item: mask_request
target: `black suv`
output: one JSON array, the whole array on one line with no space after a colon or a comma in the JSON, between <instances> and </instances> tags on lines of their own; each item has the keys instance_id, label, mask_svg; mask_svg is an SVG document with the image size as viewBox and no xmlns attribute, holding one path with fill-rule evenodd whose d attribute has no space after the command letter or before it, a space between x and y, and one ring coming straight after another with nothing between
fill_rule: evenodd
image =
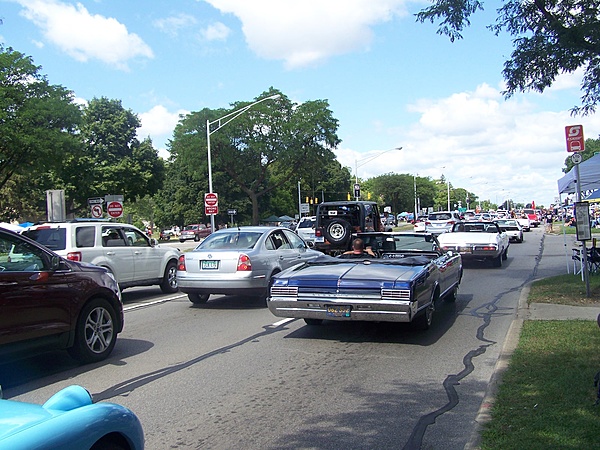
<instances>
[{"instance_id":1,"label":"black suv","mask_svg":"<svg viewBox=\"0 0 600 450\"><path fill-rule=\"evenodd\" d=\"M384 226L381 222L378 206L376 202L362 201L340 201L338 202L324 202L318 205L316 215L315 241L314 248L323 252L334 255L339 254L351 248L352 238L356 233L373 231L377 232L392 231L391 226Z\"/></svg>"}]
</instances>

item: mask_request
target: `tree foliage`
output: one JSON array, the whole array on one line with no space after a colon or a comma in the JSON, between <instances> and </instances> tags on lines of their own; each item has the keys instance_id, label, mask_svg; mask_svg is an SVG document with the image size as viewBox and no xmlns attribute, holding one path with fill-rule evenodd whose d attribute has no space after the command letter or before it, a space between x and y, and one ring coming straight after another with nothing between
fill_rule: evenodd
<instances>
[{"instance_id":1,"label":"tree foliage","mask_svg":"<svg viewBox=\"0 0 600 450\"><path fill-rule=\"evenodd\" d=\"M585 69L581 87L582 92L581 105L573 107L573 112L585 114L594 112L600 97L600 14L598 2L594 0L504 0L503 5L499 8L496 23L488 27L497 34L506 31L513 37L513 51L510 58L505 62L503 73L507 86L504 94L509 97L517 92L533 91L542 92L551 85L561 73L570 73L579 68ZM439 20L438 33L447 35L451 41L462 38L462 30L470 24L470 17L476 12L483 9L483 3L477 0L434 0L432 5L417 14L417 20L421 22L429 21L433 23Z\"/></svg>"},{"instance_id":2,"label":"tree foliage","mask_svg":"<svg viewBox=\"0 0 600 450\"><path fill-rule=\"evenodd\" d=\"M285 186L293 190L298 180L310 179L311 174L322 171L335 157L332 150L340 142L337 133L337 122L324 100L308 101L301 104L294 103L280 92L272 88L250 102L235 102L230 109L203 110L189 114L178 123L170 146L173 169L168 170L178 178L167 182L170 186L162 191L162 202L181 200L184 191L188 208L175 214L174 219L188 221L187 215L203 216L203 194L208 191L207 179L208 163L206 132L207 121L211 122L211 153L213 181L213 191L219 193L219 206L231 207L241 202L242 195L251 206L251 223L259 224L262 210L268 210L271 197L276 197L275 191ZM276 94L278 98L260 101ZM241 211L248 211L248 207L241 207Z\"/></svg>"},{"instance_id":3,"label":"tree foliage","mask_svg":"<svg viewBox=\"0 0 600 450\"><path fill-rule=\"evenodd\" d=\"M55 172L56 184L64 188L70 205L69 212L80 211L87 208L87 198L108 195L123 195L127 201L134 202L139 198L154 194L161 188L165 174L164 161L158 157L157 150L153 148L151 140L147 138L141 142L136 138L136 133L141 124L137 116L130 110L126 110L119 100L111 100L103 97L92 99L87 106L83 108L83 116L80 128L81 145L77 150L69 154L61 169Z\"/></svg>"},{"instance_id":4,"label":"tree foliage","mask_svg":"<svg viewBox=\"0 0 600 450\"><path fill-rule=\"evenodd\" d=\"M40 72L40 67L34 65L31 58L9 48L0 47L0 189L5 197L3 201L3 210L35 209L34 205L26 200L13 197L14 203L9 206L8 189L14 194L18 192L19 186L6 184L14 177L19 177L19 181L34 179L37 187L50 190L50 185L42 186L40 182L49 180L39 175L50 169L62 166L65 156L76 147L78 142L74 134L81 115L78 106L73 103L72 93L61 86L50 84Z\"/></svg>"}]
</instances>

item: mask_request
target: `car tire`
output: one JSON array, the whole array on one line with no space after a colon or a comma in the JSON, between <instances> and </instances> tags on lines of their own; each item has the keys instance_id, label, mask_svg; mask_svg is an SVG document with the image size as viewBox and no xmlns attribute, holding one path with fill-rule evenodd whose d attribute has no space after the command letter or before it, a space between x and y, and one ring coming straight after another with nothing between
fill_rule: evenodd
<instances>
[{"instance_id":1,"label":"car tire","mask_svg":"<svg viewBox=\"0 0 600 450\"><path fill-rule=\"evenodd\" d=\"M455 302L457 299L458 291L458 287L456 284L448 293L445 298L446 301L451 302Z\"/></svg>"},{"instance_id":2,"label":"car tire","mask_svg":"<svg viewBox=\"0 0 600 450\"><path fill-rule=\"evenodd\" d=\"M347 221L340 219L334 219L326 225L324 232L326 239L332 244L339 245L347 243L350 237L351 233L351 229L350 225Z\"/></svg>"},{"instance_id":3,"label":"car tire","mask_svg":"<svg viewBox=\"0 0 600 450\"><path fill-rule=\"evenodd\" d=\"M188 294L188 299L194 304L205 304L208 300L210 296L210 294L189 293Z\"/></svg>"},{"instance_id":4,"label":"car tire","mask_svg":"<svg viewBox=\"0 0 600 450\"><path fill-rule=\"evenodd\" d=\"M304 320L307 325L314 326L319 326L322 324L323 320L321 319L307 318L302 319Z\"/></svg>"},{"instance_id":5,"label":"car tire","mask_svg":"<svg viewBox=\"0 0 600 450\"><path fill-rule=\"evenodd\" d=\"M423 331L427 330L431 327L433 316L435 309L435 294L432 294L431 304L427 306L424 311L419 314L415 319L415 326L419 329Z\"/></svg>"},{"instance_id":6,"label":"car tire","mask_svg":"<svg viewBox=\"0 0 600 450\"><path fill-rule=\"evenodd\" d=\"M103 360L111 353L115 345L117 337L116 327L117 321L117 317L114 309L110 303L106 300L101 298L96 298L89 301L81 311L76 325L74 345L68 350L72 357L83 363L91 363Z\"/></svg>"},{"instance_id":7,"label":"car tire","mask_svg":"<svg viewBox=\"0 0 600 450\"><path fill-rule=\"evenodd\" d=\"M183 239L179 239L180 244L181 243L185 242L185 240Z\"/></svg>"},{"instance_id":8,"label":"car tire","mask_svg":"<svg viewBox=\"0 0 600 450\"><path fill-rule=\"evenodd\" d=\"M177 264L173 261L168 262L164 272L163 279L160 285L160 288L163 293L174 293L178 291L177 280Z\"/></svg>"}]
</instances>

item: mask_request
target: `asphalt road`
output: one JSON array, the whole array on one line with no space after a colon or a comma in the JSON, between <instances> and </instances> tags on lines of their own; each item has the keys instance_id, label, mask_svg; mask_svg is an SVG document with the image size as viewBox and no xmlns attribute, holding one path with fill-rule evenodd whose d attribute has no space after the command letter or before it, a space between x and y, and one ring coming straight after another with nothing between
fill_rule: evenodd
<instances>
[{"instance_id":1,"label":"asphalt road","mask_svg":"<svg viewBox=\"0 0 600 450\"><path fill-rule=\"evenodd\" d=\"M538 228L526 234L524 244L512 244L503 268L492 268L491 264L467 263L456 303L441 303L434 316L432 329L423 333L403 324L350 323L326 322L320 327L306 326L303 321L275 318L259 301L248 298L215 296L204 306L194 307L183 294L163 295L158 288L137 288L123 291L126 325L110 358L102 363L80 367L63 352L55 352L0 366L0 376L5 398L41 403L62 387L78 383L93 393L95 400L119 403L131 408L142 420L148 449L185 448L235 449L362 449L366 448L463 449L476 425L474 421L515 311L521 288L534 277L543 246L543 234ZM557 266L557 273L564 269L562 260Z\"/></svg>"}]
</instances>

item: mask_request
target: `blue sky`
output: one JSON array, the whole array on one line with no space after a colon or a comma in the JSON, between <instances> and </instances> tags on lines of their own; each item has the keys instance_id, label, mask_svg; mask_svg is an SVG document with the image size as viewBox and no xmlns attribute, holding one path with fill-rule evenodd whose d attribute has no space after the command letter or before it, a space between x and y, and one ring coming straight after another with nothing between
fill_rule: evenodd
<instances>
[{"instance_id":1,"label":"blue sky","mask_svg":"<svg viewBox=\"0 0 600 450\"><path fill-rule=\"evenodd\" d=\"M413 15L429 3L398 0L197 0L164 1L152 0L2 0L0 4L0 42L31 57L51 83L66 86L82 102L102 96L121 100L124 107L137 113L143 124L139 137L150 136L162 155L180 115L206 108L226 108L235 101L250 101L273 86L296 102L326 98L340 125L338 133L343 142L335 152L339 161L362 179L391 172L439 178L443 173L454 187L466 188L484 199L500 203L503 199L549 205L557 196L557 183L567 155L564 131L566 125L583 124L586 137L599 138L600 116L570 117L569 108L579 104L581 73L563 75L547 92L522 94L504 100L501 70L512 49L509 35L496 36L485 27L493 23L499 2L486 3L488 10L475 16L463 39L453 43L436 33L436 25L416 23ZM400 146L402 151L387 151Z\"/></svg>"}]
</instances>

